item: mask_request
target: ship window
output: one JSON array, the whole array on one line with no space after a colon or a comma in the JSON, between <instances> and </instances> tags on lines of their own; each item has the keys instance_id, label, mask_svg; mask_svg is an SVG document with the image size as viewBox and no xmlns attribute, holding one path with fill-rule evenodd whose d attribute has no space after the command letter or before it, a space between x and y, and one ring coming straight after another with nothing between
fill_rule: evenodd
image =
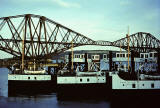
<instances>
[{"instance_id":1,"label":"ship window","mask_svg":"<svg viewBox=\"0 0 160 108\"><path fill-rule=\"evenodd\" d=\"M124 87L124 84L123 85Z\"/></svg>"},{"instance_id":2,"label":"ship window","mask_svg":"<svg viewBox=\"0 0 160 108\"><path fill-rule=\"evenodd\" d=\"M141 54L141 58L144 58L144 56L145 55Z\"/></svg>"},{"instance_id":3,"label":"ship window","mask_svg":"<svg viewBox=\"0 0 160 108\"><path fill-rule=\"evenodd\" d=\"M117 54L117 57L119 57L119 54Z\"/></svg>"},{"instance_id":4,"label":"ship window","mask_svg":"<svg viewBox=\"0 0 160 108\"><path fill-rule=\"evenodd\" d=\"M152 55L154 54L150 53L150 57L154 57Z\"/></svg>"},{"instance_id":5,"label":"ship window","mask_svg":"<svg viewBox=\"0 0 160 108\"><path fill-rule=\"evenodd\" d=\"M134 84L132 84L132 88L135 88L137 86Z\"/></svg>"},{"instance_id":6,"label":"ship window","mask_svg":"<svg viewBox=\"0 0 160 108\"><path fill-rule=\"evenodd\" d=\"M80 79L80 82L82 82L82 79Z\"/></svg>"},{"instance_id":7,"label":"ship window","mask_svg":"<svg viewBox=\"0 0 160 108\"><path fill-rule=\"evenodd\" d=\"M35 79L36 81L36 77L34 77Z\"/></svg>"},{"instance_id":8,"label":"ship window","mask_svg":"<svg viewBox=\"0 0 160 108\"><path fill-rule=\"evenodd\" d=\"M129 56L130 58L130 54L127 54L127 58Z\"/></svg>"},{"instance_id":9,"label":"ship window","mask_svg":"<svg viewBox=\"0 0 160 108\"><path fill-rule=\"evenodd\" d=\"M30 79L30 77L27 78Z\"/></svg>"},{"instance_id":10,"label":"ship window","mask_svg":"<svg viewBox=\"0 0 160 108\"><path fill-rule=\"evenodd\" d=\"M144 84L141 85L144 86Z\"/></svg>"},{"instance_id":11,"label":"ship window","mask_svg":"<svg viewBox=\"0 0 160 108\"><path fill-rule=\"evenodd\" d=\"M122 54L120 54L120 57L122 57Z\"/></svg>"},{"instance_id":12,"label":"ship window","mask_svg":"<svg viewBox=\"0 0 160 108\"><path fill-rule=\"evenodd\" d=\"M89 82L89 78L88 77L87 82Z\"/></svg>"},{"instance_id":13,"label":"ship window","mask_svg":"<svg viewBox=\"0 0 160 108\"><path fill-rule=\"evenodd\" d=\"M84 58L84 55L81 55L81 58Z\"/></svg>"},{"instance_id":14,"label":"ship window","mask_svg":"<svg viewBox=\"0 0 160 108\"><path fill-rule=\"evenodd\" d=\"M125 57L125 54L123 54L123 57Z\"/></svg>"},{"instance_id":15,"label":"ship window","mask_svg":"<svg viewBox=\"0 0 160 108\"><path fill-rule=\"evenodd\" d=\"M152 82L151 87L152 88L154 88L154 84Z\"/></svg>"}]
</instances>

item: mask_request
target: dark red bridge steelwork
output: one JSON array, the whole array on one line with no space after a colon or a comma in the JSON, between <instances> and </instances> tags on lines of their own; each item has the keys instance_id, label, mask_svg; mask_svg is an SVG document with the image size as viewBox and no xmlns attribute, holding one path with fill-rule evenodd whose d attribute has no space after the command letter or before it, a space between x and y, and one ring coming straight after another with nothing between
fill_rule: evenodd
<instances>
[{"instance_id":1,"label":"dark red bridge steelwork","mask_svg":"<svg viewBox=\"0 0 160 108\"><path fill-rule=\"evenodd\" d=\"M87 37L68 28L54 21L43 16L36 15L30 14L24 14L26 15L21 15L5 17L0 18L0 49L17 57L22 55L22 41L24 37L24 48L25 56L27 57L40 58L47 57L45 58L50 58L54 55L56 55L65 51L71 48L71 42L73 42L74 47L76 47L84 45L94 45L109 46L122 47L123 49L127 49L127 39L126 37L119 40L113 42L107 41L95 41ZM156 39L154 36L149 33L146 33L140 32L129 36L131 37L130 38L130 49L139 52L144 52L150 50L159 50L160 48L160 40Z\"/></svg>"}]
</instances>

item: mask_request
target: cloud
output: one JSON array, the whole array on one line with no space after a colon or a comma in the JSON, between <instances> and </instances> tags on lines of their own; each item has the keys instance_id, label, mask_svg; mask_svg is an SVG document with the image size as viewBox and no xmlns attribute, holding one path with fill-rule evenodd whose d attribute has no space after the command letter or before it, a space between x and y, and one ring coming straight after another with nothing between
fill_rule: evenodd
<instances>
[{"instance_id":1,"label":"cloud","mask_svg":"<svg viewBox=\"0 0 160 108\"><path fill-rule=\"evenodd\" d=\"M73 7L76 8L80 8L81 6L79 4L75 3L67 2L63 0L53 0L53 2L54 2L60 6L62 7L69 8Z\"/></svg>"}]
</instances>

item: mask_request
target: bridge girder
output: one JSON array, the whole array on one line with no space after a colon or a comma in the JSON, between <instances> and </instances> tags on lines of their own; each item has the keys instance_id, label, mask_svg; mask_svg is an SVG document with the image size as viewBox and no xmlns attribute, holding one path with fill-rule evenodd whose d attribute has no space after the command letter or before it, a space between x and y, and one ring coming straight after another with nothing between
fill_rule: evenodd
<instances>
[{"instance_id":1,"label":"bridge girder","mask_svg":"<svg viewBox=\"0 0 160 108\"><path fill-rule=\"evenodd\" d=\"M129 38L127 38L127 35L126 37L113 42L113 46L117 47L121 47L126 50L128 49L128 39L129 39L129 44L130 50L133 50L137 52L147 52L152 50L157 51L160 49L160 40L159 40L152 35L153 34L143 32L140 32L133 34L129 36Z\"/></svg>"},{"instance_id":2,"label":"bridge girder","mask_svg":"<svg viewBox=\"0 0 160 108\"><path fill-rule=\"evenodd\" d=\"M71 46L71 42L73 42L75 47L83 45L97 45L96 41L93 40L85 36L66 27L43 16L28 14L24 15L20 15L7 17L0 18L0 44L0 49L12 54L13 55L17 56L21 56L22 54L22 41L24 38L24 44L25 56L31 57L50 56L55 53L59 53L69 49ZM1 33L1 31L4 31L8 29L7 34L3 33ZM108 42L109 45L112 42Z\"/></svg>"},{"instance_id":3,"label":"bridge girder","mask_svg":"<svg viewBox=\"0 0 160 108\"><path fill-rule=\"evenodd\" d=\"M122 47L123 49L127 49L127 39L126 37L119 40L113 42L107 41L95 41L85 36L66 27L54 21L43 16L36 15L30 14L24 14L26 15L21 15L5 17L0 18L0 50L2 50L15 56L21 56L22 54L22 41L24 38L24 48L25 56L28 57L39 57L37 58L44 57L52 57L55 53L55 55L65 51L71 48L71 42L73 42L74 47L76 47L84 45L94 45L109 46ZM129 36L130 41L129 45L131 50L135 50L138 52L144 52L152 49L156 50L160 49L160 40L157 39L152 35L149 33L139 32L135 34Z\"/></svg>"}]
</instances>

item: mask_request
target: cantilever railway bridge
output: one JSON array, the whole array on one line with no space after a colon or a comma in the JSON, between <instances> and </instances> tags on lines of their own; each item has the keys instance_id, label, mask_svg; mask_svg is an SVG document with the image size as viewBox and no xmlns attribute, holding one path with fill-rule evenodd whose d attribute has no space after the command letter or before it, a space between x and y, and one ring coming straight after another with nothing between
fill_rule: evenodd
<instances>
[{"instance_id":1,"label":"cantilever railway bridge","mask_svg":"<svg viewBox=\"0 0 160 108\"><path fill-rule=\"evenodd\" d=\"M94 45L109 46L122 47L123 49L127 49L127 37L125 37L119 40L113 41L115 42L105 41L96 41L89 38L81 34L62 25L54 21L43 16L36 15L30 14L24 14L26 15L21 15L4 17L0 18L0 50L2 50L15 56L16 57L20 57L22 54L22 40L24 40L24 49L25 57L41 58L45 57L50 58L54 55L60 54L61 53L71 48L71 42L73 42L74 47L76 47L84 45ZM156 51L160 50L160 40L155 37L151 34L149 33L139 32L129 36L129 42L130 50L133 50L137 52L145 52L149 50L156 50Z\"/></svg>"}]
</instances>

